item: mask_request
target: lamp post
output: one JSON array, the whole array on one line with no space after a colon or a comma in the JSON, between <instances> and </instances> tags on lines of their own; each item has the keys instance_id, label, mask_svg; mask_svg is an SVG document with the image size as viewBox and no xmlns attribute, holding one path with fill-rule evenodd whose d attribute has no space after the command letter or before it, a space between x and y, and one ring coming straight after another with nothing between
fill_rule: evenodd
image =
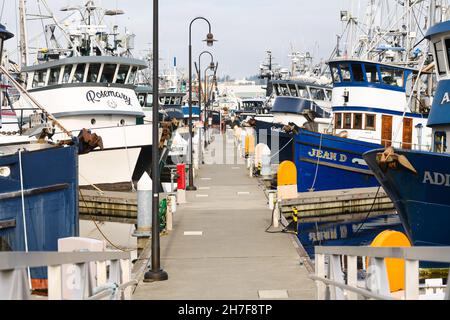
<instances>
[{"instance_id":1,"label":"lamp post","mask_svg":"<svg viewBox=\"0 0 450 320\"><path fill-rule=\"evenodd\" d=\"M215 66L211 64L210 66L206 68L204 72L205 86L205 99L204 114L205 120L204 124L205 140L204 146L207 147L208 143L208 142L206 139L207 121L208 121L207 110L208 106L209 108L210 95L208 91L208 84L207 71L210 70L214 70L216 69L218 65L216 66Z\"/></svg>"},{"instance_id":2,"label":"lamp post","mask_svg":"<svg viewBox=\"0 0 450 320\"><path fill-rule=\"evenodd\" d=\"M202 55L206 54L210 54L211 60L210 64L207 69L208 70L209 69L213 70L215 68L214 59L213 55L208 51L204 51L199 55L198 64L198 70L199 90L199 110L201 110L202 98L201 94L202 92L201 71L201 59ZM206 113L206 101L205 99L204 116L204 134L206 138L206 120L207 122ZM204 144L205 148L207 146L206 139ZM205 94L207 89L205 85ZM205 73L206 75L206 70Z\"/></svg>"},{"instance_id":3,"label":"lamp post","mask_svg":"<svg viewBox=\"0 0 450 320\"><path fill-rule=\"evenodd\" d=\"M194 191L198 189L194 186L193 177L193 130L192 125L193 127L192 120L192 26L195 21L199 20L203 20L208 23L209 31L205 40L209 47L213 46L214 42L216 41L211 31L211 24L206 18L202 17L196 17L190 22L189 29L189 131L190 143L189 141L190 149L189 177L189 184L186 188L187 191Z\"/></svg>"},{"instance_id":4,"label":"lamp post","mask_svg":"<svg viewBox=\"0 0 450 320\"><path fill-rule=\"evenodd\" d=\"M153 192L152 205L152 222L151 243L152 247L151 254L151 268L144 276L144 282L151 282L168 280L168 274L160 267L160 241L159 218L159 182L160 178L159 173L159 125L158 121L159 117L159 19L158 0L153 0L153 108L152 112L153 120L152 165L152 188Z\"/></svg>"}]
</instances>

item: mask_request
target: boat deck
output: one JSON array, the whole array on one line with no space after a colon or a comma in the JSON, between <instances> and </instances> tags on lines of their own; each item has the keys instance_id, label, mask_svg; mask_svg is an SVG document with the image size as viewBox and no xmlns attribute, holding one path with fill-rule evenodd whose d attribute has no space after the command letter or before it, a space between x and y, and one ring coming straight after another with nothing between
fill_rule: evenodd
<instances>
[{"instance_id":1,"label":"boat deck","mask_svg":"<svg viewBox=\"0 0 450 320\"><path fill-rule=\"evenodd\" d=\"M150 283L140 282L133 295L133 299L167 299L194 300L198 299L215 300L231 299L244 300L267 298L276 299L315 299L315 286L313 281L308 278L308 271L301 261L296 243L291 235L284 233L269 234L265 231L272 221L272 213L269 209L263 187L257 180L249 177L245 164L235 164L213 165L201 165L195 180L197 192L187 192L187 204L180 205L174 215L173 231L161 238L161 266L169 275L169 281ZM227 150L223 158L229 160L236 159L233 142L230 138L224 145L222 136L216 136L215 140L210 146L204 162L210 163L208 157L217 156L216 152Z\"/></svg>"}]
</instances>

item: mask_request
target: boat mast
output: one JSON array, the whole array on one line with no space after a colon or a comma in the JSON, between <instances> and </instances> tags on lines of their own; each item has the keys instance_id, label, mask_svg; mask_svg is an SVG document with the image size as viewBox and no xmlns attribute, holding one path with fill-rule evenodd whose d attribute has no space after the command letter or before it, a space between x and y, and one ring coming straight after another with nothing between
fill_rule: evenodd
<instances>
[{"instance_id":1,"label":"boat mast","mask_svg":"<svg viewBox=\"0 0 450 320\"><path fill-rule=\"evenodd\" d=\"M20 25L20 39L19 46L20 44L21 62L21 68L28 65L28 39L26 25L26 0L20 0L19 3Z\"/></svg>"}]
</instances>

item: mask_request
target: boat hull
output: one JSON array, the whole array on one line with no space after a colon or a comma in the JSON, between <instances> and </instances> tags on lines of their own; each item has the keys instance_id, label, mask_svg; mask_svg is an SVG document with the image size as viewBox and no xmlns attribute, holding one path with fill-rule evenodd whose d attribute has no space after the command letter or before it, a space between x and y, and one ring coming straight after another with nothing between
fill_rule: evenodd
<instances>
[{"instance_id":1,"label":"boat hull","mask_svg":"<svg viewBox=\"0 0 450 320\"><path fill-rule=\"evenodd\" d=\"M299 133L295 136L294 150L295 156L295 162L297 169L297 178L298 192L318 191L373 187L380 185L373 174L363 159L363 153L372 149L381 147L376 144L319 133L301 129Z\"/></svg>"},{"instance_id":2,"label":"boat hull","mask_svg":"<svg viewBox=\"0 0 450 320\"><path fill-rule=\"evenodd\" d=\"M55 147L34 151L26 151L22 153L22 161L26 230L26 235L29 251L58 251L58 238L78 236L79 232L78 201L78 171L77 146L70 147ZM11 172L8 177L0 176L0 222L4 227L6 222L10 222L10 226L0 228L0 237L2 241L3 250L20 251L26 251L24 222L22 212L22 198L20 172L19 155L15 154L0 156L0 167L8 167ZM46 278L45 268L32 269L32 278Z\"/></svg>"},{"instance_id":3,"label":"boat hull","mask_svg":"<svg viewBox=\"0 0 450 320\"><path fill-rule=\"evenodd\" d=\"M288 134L280 131L285 125L275 123L258 120L256 120L256 124L255 128L256 132L256 140L258 144L261 143L265 144L271 149L272 164L278 164L284 161L294 161L294 137L292 134Z\"/></svg>"},{"instance_id":4,"label":"boat hull","mask_svg":"<svg viewBox=\"0 0 450 320\"><path fill-rule=\"evenodd\" d=\"M376 160L377 154L385 150L380 149L365 153L364 158L387 193L394 203L409 238L414 246L450 246L450 235L449 231L450 219L450 177L450 155L416 151L402 150L396 150L397 154L405 156L417 171L417 174L402 167L385 171L380 168Z\"/></svg>"}]
</instances>

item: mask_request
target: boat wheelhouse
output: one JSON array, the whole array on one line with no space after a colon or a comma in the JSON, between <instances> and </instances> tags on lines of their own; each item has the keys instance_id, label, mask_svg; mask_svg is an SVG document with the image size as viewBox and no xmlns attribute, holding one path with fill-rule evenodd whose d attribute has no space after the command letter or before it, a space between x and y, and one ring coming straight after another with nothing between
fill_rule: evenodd
<instances>
[{"instance_id":1,"label":"boat wheelhouse","mask_svg":"<svg viewBox=\"0 0 450 320\"><path fill-rule=\"evenodd\" d=\"M182 109L183 103L183 98L185 97L185 93L169 92L159 92L160 107L159 114L160 114L159 119L161 121L166 121L174 119L180 120L184 120L184 114ZM153 89L149 86L137 86L135 90L139 100L141 106L145 114L145 120L151 122L152 116L152 106L153 102L152 99Z\"/></svg>"},{"instance_id":2,"label":"boat wheelhouse","mask_svg":"<svg viewBox=\"0 0 450 320\"><path fill-rule=\"evenodd\" d=\"M420 97L413 89L414 81L419 81L417 78L418 70L391 64L352 59L339 59L328 62L333 78L333 98L332 102L333 120L333 132L338 135L362 141L403 148L427 150L430 146L431 137L430 131L425 128L429 110L429 99Z\"/></svg>"},{"instance_id":3,"label":"boat wheelhouse","mask_svg":"<svg viewBox=\"0 0 450 320\"><path fill-rule=\"evenodd\" d=\"M287 124L291 121L301 128L306 122L312 121L316 118L329 118L331 114L332 86L319 85L296 80L274 80L272 83L274 92L276 97L273 104L271 112L274 116L273 122Z\"/></svg>"}]
</instances>

